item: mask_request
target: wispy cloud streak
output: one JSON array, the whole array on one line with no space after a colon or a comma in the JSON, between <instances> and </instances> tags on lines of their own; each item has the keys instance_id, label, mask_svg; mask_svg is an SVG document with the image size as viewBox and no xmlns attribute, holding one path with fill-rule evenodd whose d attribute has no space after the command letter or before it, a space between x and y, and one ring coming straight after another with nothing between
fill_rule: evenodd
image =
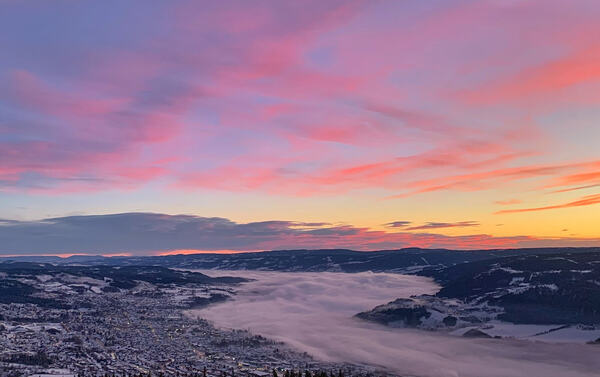
<instances>
[{"instance_id":1,"label":"wispy cloud streak","mask_svg":"<svg viewBox=\"0 0 600 377\"><path fill-rule=\"evenodd\" d=\"M540 211L565 208L586 206L600 204L600 194L591 195L585 196L577 200L561 204L540 207L528 208L523 208L499 211L497 214L504 214L515 213Z\"/></svg>"}]
</instances>

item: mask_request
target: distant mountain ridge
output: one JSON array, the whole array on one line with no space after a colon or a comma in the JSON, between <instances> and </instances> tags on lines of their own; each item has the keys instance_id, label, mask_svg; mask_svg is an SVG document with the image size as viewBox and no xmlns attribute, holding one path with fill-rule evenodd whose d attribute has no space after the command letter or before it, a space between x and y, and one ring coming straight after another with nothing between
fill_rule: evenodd
<instances>
[{"instance_id":1,"label":"distant mountain ridge","mask_svg":"<svg viewBox=\"0 0 600 377\"><path fill-rule=\"evenodd\" d=\"M365 252L344 249L286 250L233 254L199 254L135 257L75 256L67 258L40 257L45 264L39 268L56 269L70 269L70 273L78 273L82 267L86 274L98 274L91 267L98 267L104 273L119 273L127 271L129 275L138 273L137 267L158 273L159 278L170 275L173 280L181 278L168 269L189 270L257 270L292 272L337 272L354 273L367 271L412 274L431 277L443 287L436 295L397 300L357 315L361 318L385 324L407 324L411 326L433 328L453 328L497 319L514 323L533 324L578 324L593 325L600 324L600 248L549 248L470 250L424 249L414 248ZM22 263L29 266L36 261L35 257L5 259L0 265L0 271ZM152 266L164 270L152 271Z\"/></svg>"},{"instance_id":2,"label":"distant mountain ridge","mask_svg":"<svg viewBox=\"0 0 600 377\"><path fill-rule=\"evenodd\" d=\"M1 258L0 262L10 260L72 265L111 265L115 266L152 265L173 268L231 270L307 271L320 272L324 271L347 272L361 272L365 271L384 272L413 273L426 269L440 269L458 264L511 256L553 254L566 252L575 253L600 252L600 247L589 248L547 248L464 250L406 248L397 250L357 251L345 249L289 250L282 250L232 254L185 254L160 256L112 257L77 255L65 258L45 256L36 256Z\"/></svg>"},{"instance_id":3,"label":"distant mountain ridge","mask_svg":"<svg viewBox=\"0 0 600 377\"><path fill-rule=\"evenodd\" d=\"M458 264L443 268L430 268L422 270L417 274L434 278L442 287L436 295L425 295L404 299L399 299L358 314L358 318L387 325L415 327L431 329L453 329L471 326L485 325L490 321L499 320L517 324L580 326L600 326L600 251L578 252L564 251L560 253L525 254Z\"/></svg>"}]
</instances>

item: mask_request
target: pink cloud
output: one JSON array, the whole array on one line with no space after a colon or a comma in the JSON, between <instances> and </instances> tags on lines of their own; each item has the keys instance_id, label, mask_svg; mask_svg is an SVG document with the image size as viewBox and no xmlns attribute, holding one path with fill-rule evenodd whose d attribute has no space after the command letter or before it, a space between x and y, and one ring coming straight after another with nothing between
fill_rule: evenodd
<instances>
[{"instance_id":1,"label":"pink cloud","mask_svg":"<svg viewBox=\"0 0 600 377\"><path fill-rule=\"evenodd\" d=\"M557 193L573 191L586 189L600 187L600 184L591 184L593 185L589 185L573 187L557 190L552 191L551 193Z\"/></svg>"},{"instance_id":2,"label":"pink cloud","mask_svg":"<svg viewBox=\"0 0 600 377\"><path fill-rule=\"evenodd\" d=\"M596 169L600 169L600 162L596 162L598 163L594 163L587 169L588 171L568 175L559 177L550 185L554 186L558 186L579 185L589 183L595 183L600 182L600 170L589 171L589 168Z\"/></svg>"},{"instance_id":3,"label":"pink cloud","mask_svg":"<svg viewBox=\"0 0 600 377\"><path fill-rule=\"evenodd\" d=\"M115 21L115 29L131 27L131 33L115 38L108 29L85 35L65 24L64 36L88 37L90 43L49 46L72 56L73 66L67 69L47 56L40 65L8 66L1 73L9 79L0 88L0 97L9 101L11 119L0 124L0 135L11 135L10 142L0 138L2 189L28 187L57 193L108 188L129 189L159 180L176 189L211 189L297 195L343 194L362 189L382 189L403 196L439 190L483 190L519 182L526 189L540 189L539 185L528 186L525 180L543 178L558 187L596 183L598 177L591 164L553 162L547 134L531 114L522 114L521 100L597 80L598 51L593 43L598 32L593 5L577 4L564 11L559 2L495 3L467 2L429 7L421 3L328 2L311 1L302 5L278 2L199 5L191 1L163 6L149 24L124 25ZM24 41L27 53L14 49L22 61L34 60L27 55L40 50ZM490 111L488 105L520 102L504 111ZM51 24L59 32L61 24Z\"/></svg>"},{"instance_id":4,"label":"pink cloud","mask_svg":"<svg viewBox=\"0 0 600 377\"><path fill-rule=\"evenodd\" d=\"M556 165L534 165L509 168L504 168L479 172L453 176L449 176L412 182L407 186L415 189L411 193L412 194L443 190L451 190L472 191L486 189L494 185L500 185L519 180L544 177L554 177L566 172L585 168L597 164L597 161L588 161L582 162L568 163Z\"/></svg>"},{"instance_id":5,"label":"pink cloud","mask_svg":"<svg viewBox=\"0 0 600 377\"><path fill-rule=\"evenodd\" d=\"M592 195L585 196L577 200L560 204L540 207L528 208L523 208L508 210L503 210L495 213L498 214L505 214L514 213L531 212L558 209L586 206L597 204L600 204L600 194L594 194Z\"/></svg>"},{"instance_id":6,"label":"pink cloud","mask_svg":"<svg viewBox=\"0 0 600 377\"><path fill-rule=\"evenodd\" d=\"M10 90L7 96L8 99L22 106L49 116L53 116L67 120L75 120L85 117L103 116L115 111L127 104L129 98L82 98L80 93L76 94L68 91L60 91L51 87L35 76L32 73L22 70L13 71L10 78Z\"/></svg>"},{"instance_id":7,"label":"pink cloud","mask_svg":"<svg viewBox=\"0 0 600 377\"><path fill-rule=\"evenodd\" d=\"M576 85L600 81L600 49L594 46L575 52L557 60L543 63L538 66L525 69L512 77L497 82L493 82L466 94L465 98L471 103L475 104L486 103L496 103L500 101L516 101L523 100L530 101L533 95L544 98L566 88Z\"/></svg>"}]
</instances>

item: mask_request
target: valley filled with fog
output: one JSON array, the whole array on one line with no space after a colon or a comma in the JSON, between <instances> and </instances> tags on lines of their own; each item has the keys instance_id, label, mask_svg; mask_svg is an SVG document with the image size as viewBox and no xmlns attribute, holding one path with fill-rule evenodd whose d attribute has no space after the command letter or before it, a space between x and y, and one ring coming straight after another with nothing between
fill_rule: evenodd
<instances>
[{"instance_id":1,"label":"valley filled with fog","mask_svg":"<svg viewBox=\"0 0 600 377\"><path fill-rule=\"evenodd\" d=\"M557 344L507 339L469 339L438 332L387 327L362 321L352 317L357 313L401 297L434 293L440 288L432 280L418 276L367 272L351 274L327 272L312 272L202 271L212 276L226 275L255 279L240 286L234 299L202 309L188 311L189 315L204 318L222 328L246 329L269 338L282 341L317 358L330 361L357 363L373 365L404 375L425 376L498 377L535 376L596 376L599 369L598 346L582 344Z\"/></svg>"}]
</instances>

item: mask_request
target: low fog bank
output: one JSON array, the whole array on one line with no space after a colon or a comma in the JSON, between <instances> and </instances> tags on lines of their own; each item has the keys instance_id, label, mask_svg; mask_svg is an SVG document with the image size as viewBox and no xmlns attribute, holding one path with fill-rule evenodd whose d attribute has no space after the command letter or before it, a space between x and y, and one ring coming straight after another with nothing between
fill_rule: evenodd
<instances>
[{"instance_id":1,"label":"low fog bank","mask_svg":"<svg viewBox=\"0 0 600 377\"><path fill-rule=\"evenodd\" d=\"M296 273L241 271L216 272L211 270L210 275L238 276L257 280L243 285L234 300L189 312L207 319L219 327L248 329L252 332L285 342L324 360L363 363L387 368L399 374L420 376L443 377L453 376L474 377L558 376L565 377L597 376L600 369L599 347L579 344L551 344L512 340L468 339L437 333L405 329L392 329L351 318L357 313L399 297L436 292L440 288L428 278L382 273Z\"/></svg>"}]
</instances>

